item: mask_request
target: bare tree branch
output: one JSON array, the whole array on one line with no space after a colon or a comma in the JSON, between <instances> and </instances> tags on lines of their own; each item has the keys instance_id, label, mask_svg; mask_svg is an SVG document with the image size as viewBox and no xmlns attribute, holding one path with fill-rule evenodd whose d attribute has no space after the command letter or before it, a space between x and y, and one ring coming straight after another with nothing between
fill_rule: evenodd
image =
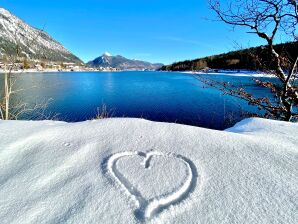
<instances>
[{"instance_id":1,"label":"bare tree branch","mask_svg":"<svg viewBox=\"0 0 298 224\"><path fill-rule=\"evenodd\" d=\"M263 82L259 80L257 83L263 87L270 88L278 100L277 102L277 106L272 107L272 104L266 100L264 106L264 100L255 98L243 91L229 89L228 85L223 85L219 83L205 82L207 84L214 86L218 85L222 91L229 94L245 100L255 105L268 112L272 118L287 120L291 120L297 117L298 93L298 88L295 82L297 75L298 51L293 62L290 57L286 57L287 53L283 54L278 53L275 47L274 42L278 33L282 33L290 40L298 40L296 33L297 32L298 18L298 5L297 0L240 0L234 1L230 0L223 6L220 0L209 0L210 8L216 13L220 20L227 24L234 26L245 27L250 29L249 33L254 34L266 41L268 46L268 55L271 56L274 67L274 75L279 79L279 84L283 88L278 88L270 83ZM285 61L291 64L290 68L282 65Z\"/></svg>"}]
</instances>

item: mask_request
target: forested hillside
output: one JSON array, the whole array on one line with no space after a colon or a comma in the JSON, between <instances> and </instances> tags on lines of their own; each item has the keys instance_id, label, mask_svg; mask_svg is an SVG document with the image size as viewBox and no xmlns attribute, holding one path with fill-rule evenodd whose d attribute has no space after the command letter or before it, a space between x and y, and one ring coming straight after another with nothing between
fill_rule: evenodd
<instances>
[{"instance_id":1,"label":"forested hillside","mask_svg":"<svg viewBox=\"0 0 298 224\"><path fill-rule=\"evenodd\" d=\"M241 69L262 70L273 69L273 65L271 57L268 53L267 45L258 47L234 51L228 53L206 57L193 60L188 60L180 62L175 63L171 65L163 66L160 70L169 71L183 71L200 70L205 68L220 69ZM288 43L276 45L276 49L279 54L286 54L293 57L297 54L298 50L298 42L292 42ZM285 67L288 62L284 61L283 63Z\"/></svg>"}]
</instances>

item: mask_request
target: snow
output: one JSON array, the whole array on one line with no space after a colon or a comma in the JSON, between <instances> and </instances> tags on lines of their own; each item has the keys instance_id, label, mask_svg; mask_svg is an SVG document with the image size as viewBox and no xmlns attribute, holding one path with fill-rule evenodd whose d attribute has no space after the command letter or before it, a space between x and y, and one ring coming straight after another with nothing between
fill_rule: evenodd
<instances>
[{"instance_id":1,"label":"snow","mask_svg":"<svg viewBox=\"0 0 298 224\"><path fill-rule=\"evenodd\" d=\"M272 74L268 74L263 72L251 71L239 71L241 72L235 71L229 71L221 70L217 72L199 72L189 71L182 72L180 73L190 74L212 75L230 76L245 77L256 77L254 78L263 77L272 78L277 77Z\"/></svg>"},{"instance_id":2,"label":"snow","mask_svg":"<svg viewBox=\"0 0 298 224\"><path fill-rule=\"evenodd\" d=\"M140 119L115 118L77 123L69 123L54 121L0 121L0 223L177 223L298 223L298 124L258 119L246 119L226 131L219 131L176 124L152 122Z\"/></svg>"},{"instance_id":3,"label":"snow","mask_svg":"<svg viewBox=\"0 0 298 224\"><path fill-rule=\"evenodd\" d=\"M113 55L108 52L106 52L102 55L105 56L111 57Z\"/></svg>"},{"instance_id":4,"label":"snow","mask_svg":"<svg viewBox=\"0 0 298 224\"><path fill-rule=\"evenodd\" d=\"M0 7L0 27L2 27L0 30L0 36L4 39L13 43L17 43L17 41L29 51L34 54L40 50L40 49L45 48L64 54L70 54L70 52L66 49L59 43L54 40L46 33L38 29L34 28L30 26L20 19L9 12L5 9ZM34 39L34 45L32 43Z\"/></svg>"}]
</instances>

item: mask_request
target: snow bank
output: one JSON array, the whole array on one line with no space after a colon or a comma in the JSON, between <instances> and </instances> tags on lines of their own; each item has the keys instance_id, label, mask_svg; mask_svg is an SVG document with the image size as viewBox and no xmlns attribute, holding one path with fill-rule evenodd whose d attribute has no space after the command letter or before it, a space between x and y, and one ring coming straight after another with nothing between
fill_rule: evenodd
<instances>
[{"instance_id":1,"label":"snow bank","mask_svg":"<svg viewBox=\"0 0 298 224\"><path fill-rule=\"evenodd\" d=\"M249 71L231 72L224 71L214 72L199 72L189 71L181 72L181 73L190 74L195 74L208 75L213 76L211 75L228 76L245 77L253 77L258 78L263 77L269 78L273 78L277 77L272 74L270 74L259 72Z\"/></svg>"},{"instance_id":2,"label":"snow bank","mask_svg":"<svg viewBox=\"0 0 298 224\"><path fill-rule=\"evenodd\" d=\"M258 119L248 119L225 131L218 131L175 124L160 123L137 119L108 119L97 121L90 121L79 123L69 123L50 121L0 121L0 223L153 223L298 223L298 124L294 124Z\"/></svg>"}]
</instances>

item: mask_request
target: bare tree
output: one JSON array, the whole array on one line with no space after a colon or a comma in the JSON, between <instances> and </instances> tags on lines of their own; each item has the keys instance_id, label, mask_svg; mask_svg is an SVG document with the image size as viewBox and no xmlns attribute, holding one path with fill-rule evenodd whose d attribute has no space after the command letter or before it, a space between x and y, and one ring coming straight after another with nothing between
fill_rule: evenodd
<instances>
[{"instance_id":1,"label":"bare tree","mask_svg":"<svg viewBox=\"0 0 298 224\"><path fill-rule=\"evenodd\" d=\"M266 110L265 117L288 121L294 120L298 119L298 114L297 110L298 100L297 70L298 64L298 51L294 57L289 55L287 52L282 53L277 51L274 45L278 37L282 37L289 41L296 41L296 45L298 38L297 34L298 16L298 4L297 0L230 0L226 1L216 0L209 0L210 7L217 15L221 21L234 27L243 27L248 29L248 33L256 35L266 41L268 54L271 58L271 65L273 69L272 73L277 77L279 83L267 82L269 81L256 80L257 84L263 87L269 88L275 96L274 100L266 97L260 98L255 97L242 88L236 88L228 83L220 82L208 79L203 79L204 83L222 90L226 94L236 96L249 102L249 104L257 106L262 110Z\"/></svg>"},{"instance_id":2,"label":"bare tree","mask_svg":"<svg viewBox=\"0 0 298 224\"><path fill-rule=\"evenodd\" d=\"M22 50L20 41L18 37L18 31L16 28L14 35L14 39L15 45L14 49L10 49L4 53L5 57L3 58L4 64L4 74L3 89L2 98L0 102L0 119L7 120L16 120L22 114L30 112L35 111L41 116L42 116L44 110L47 106L49 102L37 103L30 108L26 102L14 100L12 103L12 97L18 93L26 89L20 88L16 88L16 83L20 74L16 75L12 71L21 69L21 74L25 68L25 66L20 67L20 63L19 62L27 60L27 55L22 55ZM31 46L35 44L39 35L39 33L29 41L28 46ZM34 88L34 86L31 87Z\"/></svg>"}]
</instances>

